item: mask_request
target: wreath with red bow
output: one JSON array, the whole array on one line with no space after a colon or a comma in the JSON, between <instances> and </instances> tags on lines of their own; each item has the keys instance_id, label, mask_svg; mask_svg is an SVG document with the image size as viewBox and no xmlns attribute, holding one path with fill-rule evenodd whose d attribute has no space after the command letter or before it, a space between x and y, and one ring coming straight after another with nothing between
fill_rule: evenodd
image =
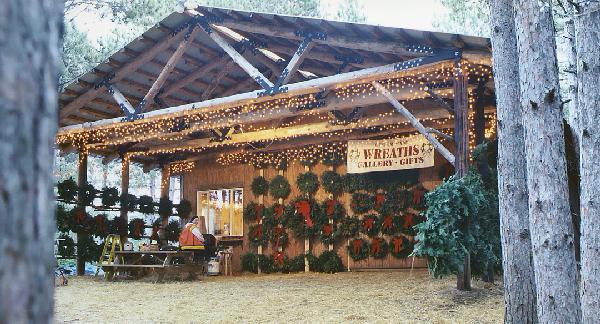
<instances>
[{"instance_id":1,"label":"wreath with red bow","mask_svg":"<svg viewBox=\"0 0 600 324\"><path fill-rule=\"evenodd\" d=\"M319 230L318 225L321 215L320 205L313 199L308 199L300 197L292 202L289 208L286 208L285 212L288 220L288 227L294 232L294 236L298 238L309 238L315 235Z\"/></svg>"},{"instance_id":2,"label":"wreath with red bow","mask_svg":"<svg viewBox=\"0 0 600 324\"><path fill-rule=\"evenodd\" d=\"M72 231L74 232L89 233L93 232L94 227L93 220L89 214L86 211L84 207L77 207L71 210L71 215L73 222L73 227Z\"/></svg>"},{"instance_id":3,"label":"wreath with red bow","mask_svg":"<svg viewBox=\"0 0 600 324\"><path fill-rule=\"evenodd\" d=\"M418 185L412 189L412 204L413 208L418 209L422 209L426 207L425 195L427 191L422 185Z\"/></svg>"},{"instance_id":4,"label":"wreath with red bow","mask_svg":"<svg viewBox=\"0 0 600 324\"><path fill-rule=\"evenodd\" d=\"M340 235L340 231L339 227L334 224L326 223L325 223L321 225L320 235L320 239L323 243L324 244L328 245L329 244L334 244L334 243L339 236Z\"/></svg>"},{"instance_id":5,"label":"wreath with red bow","mask_svg":"<svg viewBox=\"0 0 600 324\"><path fill-rule=\"evenodd\" d=\"M373 237L379 234L380 230L378 219L377 215L373 214L369 214L369 215L364 216L362 220L362 232L369 236L369 237Z\"/></svg>"},{"instance_id":6,"label":"wreath with red bow","mask_svg":"<svg viewBox=\"0 0 600 324\"><path fill-rule=\"evenodd\" d=\"M372 239L370 246L370 255L374 257L376 259L382 259L386 257L388 253L388 245L384 238L378 237L376 237Z\"/></svg>"},{"instance_id":7,"label":"wreath with red bow","mask_svg":"<svg viewBox=\"0 0 600 324\"><path fill-rule=\"evenodd\" d=\"M352 193L352 198L351 207L353 211L357 214L364 214L375 208L374 202L374 198L370 194L366 193L358 192Z\"/></svg>"},{"instance_id":8,"label":"wreath with red bow","mask_svg":"<svg viewBox=\"0 0 600 324\"><path fill-rule=\"evenodd\" d=\"M358 261L367 259L369 255L369 245L365 240L357 238L351 240L349 246L346 248L348 248L348 252L350 256L354 261Z\"/></svg>"},{"instance_id":9,"label":"wreath with red bow","mask_svg":"<svg viewBox=\"0 0 600 324\"><path fill-rule=\"evenodd\" d=\"M409 257L412 252L414 247L414 243L405 236L396 236L391 239L389 244L390 248L390 253L396 258L403 259Z\"/></svg>"},{"instance_id":10,"label":"wreath with red bow","mask_svg":"<svg viewBox=\"0 0 600 324\"><path fill-rule=\"evenodd\" d=\"M265 210L265 206L262 204L258 204L253 202L249 202L244 209L244 218L249 221L253 221L258 223L263 218Z\"/></svg>"},{"instance_id":11,"label":"wreath with red bow","mask_svg":"<svg viewBox=\"0 0 600 324\"><path fill-rule=\"evenodd\" d=\"M145 223L143 219L139 218L135 218L129 222L128 228L129 230L129 236L133 239L137 240L141 239L144 234L145 230Z\"/></svg>"},{"instance_id":12,"label":"wreath with red bow","mask_svg":"<svg viewBox=\"0 0 600 324\"><path fill-rule=\"evenodd\" d=\"M360 219L356 217L352 217L350 216L343 219L340 226L340 234L345 238L352 238L356 236L360 232L362 223Z\"/></svg>"},{"instance_id":13,"label":"wreath with red bow","mask_svg":"<svg viewBox=\"0 0 600 324\"><path fill-rule=\"evenodd\" d=\"M263 224L254 224L256 225L251 225L249 228L249 240L251 244L257 246L262 245L266 245L267 241L267 237L264 232L264 229Z\"/></svg>"},{"instance_id":14,"label":"wreath with red bow","mask_svg":"<svg viewBox=\"0 0 600 324\"><path fill-rule=\"evenodd\" d=\"M323 202L321 207L327 219L332 219L335 221L339 221L345 217L346 213L346 212L343 204L338 201L339 200L333 199L329 199L324 202Z\"/></svg>"},{"instance_id":15,"label":"wreath with red bow","mask_svg":"<svg viewBox=\"0 0 600 324\"><path fill-rule=\"evenodd\" d=\"M382 233L388 235L393 235L397 233L398 229L396 225L398 221L395 221L395 218L399 218L398 216L386 215L381 215L378 220L380 228Z\"/></svg>"},{"instance_id":16,"label":"wreath with red bow","mask_svg":"<svg viewBox=\"0 0 600 324\"><path fill-rule=\"evenodd\" d=\"M401 187L397 186L389 190L386 195L381 211L385 213L390 213L402 211L406 210L411 204L412 196L412 192Z\"/></svg>"},{"instance_id":17,"label":"wreath with red bow","mask_svg":"<svg viewBox=\"0 0 600 324\"><path fill-rule=\"evenodd\" d=\"M93 232L94 235L103 238L107 236L109 231L108 217L104 214L99 214L94 217L93 220L94 227Z\"/></svg>"},{"instance_id":18,"label":"wreath with red bow","mask_svg":"<svg viewBox=\"0 0 600 324\"><path fill-rule=\"evenodd\" d=\"M115 235L126 236L128 233L128 224L124 218L122 217L117 217L110 221L109 224L108 229L111 234L117 234Z\"/></svg>"},{"instance_id":19,"label":"wreath with red bow","mask_svg":"<svg viewBox=\"0 0 600 324\"><path fill-rule=\"evenodd\" d=\"M273 245L276 250L279 246L284 246L288 244L289 240L289 236L285 228L281 226L277 225L270 230L270 241Z\"/></svg>"},{"instance_id":20,"label":"wreath with red bow","mask_svg":"<svg viewBox=\"0 0 600 324\"><path fill-rule=\"evenodd\" d=\"M412 213L405 213L397 222L402 233L412 236L414 236L416 233L414 226L421 223L424 219L422 216Z\"/></svg>"},{"instance_id":21,"label":"wreath with red bow","mask_svg":"<svg viewBox=\"0 0 600 324\"><path fill-rule=\"evenodd\" d=\"M386 194L380 192L376 194L374 198L375 202L374 209L380 212L383 210L385 205L384 204L386 200Z\"/></svg>"},{"instance_id":22,"label":"wreath with red bow","mask_svg":"<svg viewBox=\"0 0 600 324\"><path fill-rule=\"evenodd\" d=\"M280 224L284 226L287 224L288 220L286 216L288 216L288 213L285 213L285 208L287 207L283 205L278 203L274 203L276 204L271 205L269 209L268 210L268 214L272 215L275 224Z\"/></svg>"}]
</instances>

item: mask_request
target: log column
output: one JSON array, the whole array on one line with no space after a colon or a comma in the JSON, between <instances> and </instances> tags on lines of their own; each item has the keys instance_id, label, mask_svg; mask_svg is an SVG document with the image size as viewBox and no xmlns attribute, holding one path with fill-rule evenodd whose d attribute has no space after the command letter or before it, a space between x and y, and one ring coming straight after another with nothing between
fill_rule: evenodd
<instances>
[{"instance_id":1,"label":"log column","mask_svg":"<svg viewBox=\"0 0 600 324\"><path fill-rule=\"evenodd\" d=\"M467 86L468 78L462 70L461 63L457 62L455 65L453 88L454 92L454 120L455 126L454 130L455 142L455 169L457 177L465 177L468 171L468 163L469 159L468 152L468 134L468 101ZM457 289L462 290L471 290L471 275L470 256L467 252L464 262L464 271L457 274ZM469 220L467 219L464 225L466 230L468 230L468 224Z\"/></svg>"},{"instance_id":2,"label":"log column","mask_svg":"<svg viewBox=\"0 0 600 324\"><path fill-rule=\"evenodd\" d=\"M121 195L128 195L129 185L129 180L130 162L128 157L124 153L121 157ZM128 223L128 206L121 206L120 216Z\"/></svg>"},{"instance_id":3,"label":"log column","mask_svg":"<svg viewBox=\"0 0 600 324\"><path fill-rule=\"evenodd\" d=\"M78 186L81 187L87 183L88 154L81 149L79 150L78 167ZM85 260L81 259L79 255L82 248L80 244L81 240L85 234L84 234L79 231L77 233L77 256L76 260L77 268L77 275L82 277L85 273ZM85 210L85 206L78 194L78 207Z\"/></svg>"},{"instance_id":4,"label":"log column","mask_svg":"<svg viewBox=\"0 0 600 324\"><path fill-rule=\"evenodd\" d=\"M161 169L161 191L160 198L164 197L169 198L170 182L170 164L164 164ZM160 237L163 242L160 243L165 243L166 241L164 237L164 228L168 225L169 217L162 217L161 222L161 231L162 235Z\"/></svg>"}]
</instances>

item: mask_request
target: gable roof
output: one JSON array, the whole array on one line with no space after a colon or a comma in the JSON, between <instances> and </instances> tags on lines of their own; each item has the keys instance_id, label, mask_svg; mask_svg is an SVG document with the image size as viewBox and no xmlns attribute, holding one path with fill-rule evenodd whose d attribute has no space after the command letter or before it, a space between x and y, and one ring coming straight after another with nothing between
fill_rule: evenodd
<instances>
[{"instance_id":1,"label":"gable roof","mask_svg":"<svg viewBox=\"0 0 600 324\"><path fill-rule=\"evenodd\" d=\"M299 70L292 78L299 81L317 77L332 76L342 71L348 71L394 63L419 56L428 48L460 48L468 59L471 54L486 65L491 58L489 39L470 36L317 19L207 7L199 7L195 9L223 28L214 29L226 39L255 67L269 79L276 78L297 49L303 38L303 32L321 32L325 36L323 40L315 39L315 45L307 55ZM117 52L101 64L66 87L60 96L60 127L122 116L123 112L108 92L98 85L107 78L118 88L133 105L137 105L149 90L182 38L182 30L192 18L188 14L175 12L170 15ZM261 87L248 74L232 61L206 33L194 33L192 42L167 78L160 96L161 103L151 103L146 110L151 110L257 90Z\"/></svg>"}]
</instances>

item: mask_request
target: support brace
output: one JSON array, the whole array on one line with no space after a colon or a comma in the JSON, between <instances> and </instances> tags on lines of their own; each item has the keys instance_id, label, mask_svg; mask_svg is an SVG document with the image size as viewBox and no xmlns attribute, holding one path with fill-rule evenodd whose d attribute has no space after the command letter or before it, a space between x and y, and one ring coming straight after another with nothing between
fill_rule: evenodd
<instances>
[{"instance_id":1,"label":"support brace","mask_svg":"<svg viewBox=\"0 0 600 324\"><path fill-rule=\"evenodd\" d=\"M278 78L274 86L275 88L279 88L288 82L290 78L293 74L299 67L302 63L304 59L314 45L313 38L326 39L326 34L319 32L311 32L309 33L304 33L304 39L300 44L297 50L292 57Z\"/></svg>"}]
</instances>

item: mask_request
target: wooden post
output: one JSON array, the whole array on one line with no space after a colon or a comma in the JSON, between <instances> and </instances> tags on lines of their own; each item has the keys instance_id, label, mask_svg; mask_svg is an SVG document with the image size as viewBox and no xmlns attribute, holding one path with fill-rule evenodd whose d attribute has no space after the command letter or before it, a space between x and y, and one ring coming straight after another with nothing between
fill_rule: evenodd
<instances>
[{"instance_id":1,"label":"wooden post","mask_svg":"<svg viewBox=\"0 0 600 324\"><path fill-rule=\"evenodd\" d=\"M304 260L305 266L305 272L309 272L310 270L307 254L310 253L310 239L307 237L304 242L304 248L305 256ZM305 172L309 172L310 171L310 167L309 166L305 166Z\"/></svg>"},{"instance_id":2,"label":"wooden post","mask_svg":"<svg viewBox=\"0 0 600 324\"><path fill-rule=\"evenodd\" d=\"M161 169L161 193L160 198L164 197L169 198L170 182L170 165L168 164L164 164ZM169 217L162 217L161 222L161 231L163 235L159 237L164 241L160 243L163 243L167 240L164 240L164 228L168 225L169 219Z\"/></svg>"},{"instance_id":3,"label":"wooden post","mask_svg":"<svg viewBox=\"0 0 600 324\"><path fill-rule=\"evenodd\" d=\"M468 154L468 105L467 84L468 78L464 74L458 61L455 66L454 87L454 96L455 126L454 130L455 134L455 170L458 177L465 177L468 171L468 163L469 159ZM464 262L464 271L457 274L457 289L462 290L471 290L471 277L470 256L467 252ZM466 230L468 230L468 224L469 220L467 219L464 225Z\"/></svg>"},{"instance_id":4,"label":"wooden post","mask_svg":"<svg viewBox=\"0 0 600 324\"><path fill-rule=\"evenodd\" d=\"M87 175L88 157L87 152L83 152L80 148L79 152L78 165L78 186L81 187L87 183ZM79 251L82 249L80 244L81 240L85 234L78 231L77 234L77 256L76 260L77 268L77 275L81 276L85 275L85 261L79 257ZM78 197L78 207L85 209L86 207L83 205L80 197Z\"/></svg>"},{"instance_id":5,"label":"wooden post","mask_svg":"<svg viewBox=\"0 0 600 324\"><path fill-rule=\"evenodd\" d=\"M263 251L263 247L261 243L257 248L257 254L262 255ZM264 195L259 195L258 200L259 198L259 204L264 204ZM262 177L264 177L264 169L260 168L262 169L259 169L259 175ZM261 274L260 262L259 264L258 262L258 274ZM259 220L259 224L262 224L263 222L262 218ZM264 230L263 233L264 235Z\"/></svg>"},{"instance_id":6,"label":"wooden post","mask_svg":"<svg viewBox=\"0 0 600 324\"><path fill-rule=\"evenodd\" d=\"M330 243L328 247L329 252L330 251L333 251L334 247L334 244L332 243ZM335 167L333 165L328 167L330 171L335 171ZM333 218L330 218L329 220L329 224L331 224L333 226L334 223ZM336 197L332 194L330 194L329 197L331 199L336 199Z\"/></svg>"},{"instance_id":7,"label":"wooden post","mask_svg":"<svg viewBox=\"0 0 600 324\"><path fill-rule=\"evenodd\" d=\"M129 185L129 178L130 162L128 157L124 153L121 158L121 195L128 195ZM128 223L128 206L122 206L121 209L120 216Z\"/></svg>"}]
</instances>

